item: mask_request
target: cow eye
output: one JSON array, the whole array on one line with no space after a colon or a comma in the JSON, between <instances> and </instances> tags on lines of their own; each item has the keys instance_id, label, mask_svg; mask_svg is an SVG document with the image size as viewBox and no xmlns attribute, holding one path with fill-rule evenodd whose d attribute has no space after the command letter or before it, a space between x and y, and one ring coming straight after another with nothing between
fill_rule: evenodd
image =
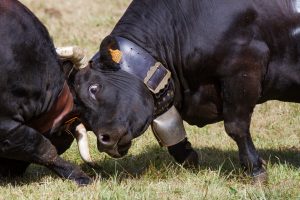
<instances>
[{"instance_id":1,"label":"cow eye","mask_svg":"<svg viewBox=\"0 0 300 200\"><path fill-rule=\"evenodd\" d=\"M99 84L94 84L90 86L89 89L89 93L92 98L96 100L95 94L99 91Z\"/></svg>"}]
</instances>

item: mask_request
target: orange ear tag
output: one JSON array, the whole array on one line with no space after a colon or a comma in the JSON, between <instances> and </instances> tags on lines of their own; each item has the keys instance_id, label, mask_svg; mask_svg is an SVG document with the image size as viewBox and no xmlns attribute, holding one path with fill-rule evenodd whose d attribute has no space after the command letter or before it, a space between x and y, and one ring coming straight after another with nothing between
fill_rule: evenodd
<instances>
[{"instance_id":1,"label":"orange ear tag","mask_svg":"<svg viewBox=\"0 0 300 200\"><path fill-rule=\"evenodd\" d=\"M116 49L117 50L109 49L110 53L111 56L113 61L116 63L120 63L122 56L122 52L120 50Z\"/></svg>"}]
</instances>

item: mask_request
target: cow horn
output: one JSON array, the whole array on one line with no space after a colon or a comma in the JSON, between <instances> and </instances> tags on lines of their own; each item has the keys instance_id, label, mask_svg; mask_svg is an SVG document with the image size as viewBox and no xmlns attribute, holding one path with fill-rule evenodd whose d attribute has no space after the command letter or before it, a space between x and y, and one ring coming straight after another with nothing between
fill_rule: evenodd
<instances>
[{"instance_id":1,"label":"cow horn","mask_svg":"<svg viewBox=\"0 0 300 200\"><path fill-rule=\"evenodd\" d=\"M76 69L79 70L80 70L86 67L88 63L88 60L86 54L86 50L77 46L70 46L66 47L60 47L56 48L56 52L62 60L69 60L74 64Z\"/></svg>"},{"instance_id":2,"label":"cow horn","mask_svg":"<svg viewBox=\"0 0 300 200\"><path fill-rule=\"evenodd\" d=\"M87 131L83 124L80 124L76 127L75 132L75 137L77 141L78 145L78 150L79 148L80 155L83 160L84 161L89 164L89 165L94 166L94 164L93 160L92 160L90 155L89 150L88 140Z\"/></svg>"}]
</instances>

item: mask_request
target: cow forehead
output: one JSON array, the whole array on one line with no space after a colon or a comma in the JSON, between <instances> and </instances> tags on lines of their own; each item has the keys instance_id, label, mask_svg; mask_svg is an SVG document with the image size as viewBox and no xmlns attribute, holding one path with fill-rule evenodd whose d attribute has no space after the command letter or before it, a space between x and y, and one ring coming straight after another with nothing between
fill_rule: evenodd
<instances>
[{"instance_id":1,"label":"cow forehead","mask_svg":"<svg viewBox=\"0 0 300 200\"><path fill-rule=\"evenodd\" d=\"M8 7L12 6L12 1L10 0L3 0L1 3L2 7L6 8L10 8Z\"/></svg>"}]
</instances>

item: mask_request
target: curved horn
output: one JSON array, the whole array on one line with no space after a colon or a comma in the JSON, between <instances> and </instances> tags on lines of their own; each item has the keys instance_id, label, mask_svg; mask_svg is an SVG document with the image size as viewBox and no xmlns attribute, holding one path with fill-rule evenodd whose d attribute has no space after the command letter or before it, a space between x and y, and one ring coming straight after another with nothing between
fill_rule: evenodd
<instances>
[{"instance_id":1,"label":"curved horn","mask_svg":"<svg viewBox=\"0 0 300 200\"><path fill-rule=\"evenodd\" d=\"M75 137L77 141L78 145L78 147L81 157L83 160L84 161L90 165L94 166L94 164L93 160L92 160L90 155L89 150L88 140L87 131L83 124L80 124L76 127L75 132Z\"/></svg>"},{"instance_id":2,"label":"curved horn","mask_svg":"<svg viewBox=\"0 0 300 200\"><path fill-rule=\"evenodd\" d=\"M88 59L87 58L85 49L81 48L77 46L71 46L67 47L60 47L56 48L56 52L62 60L69 60L73 62L74 64L77 70L78 70L82 69L86 67L88 63Z\"/></svg>"}]
</instances>

